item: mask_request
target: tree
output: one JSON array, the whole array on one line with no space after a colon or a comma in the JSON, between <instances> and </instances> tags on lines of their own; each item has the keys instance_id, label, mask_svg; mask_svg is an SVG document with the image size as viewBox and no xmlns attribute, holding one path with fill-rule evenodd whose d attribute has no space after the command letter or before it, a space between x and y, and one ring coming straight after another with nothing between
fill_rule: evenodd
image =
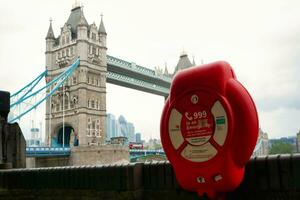
<instances>
[{"instance_id":1,"label":"tree","mask_svg":"<svg viewBox=\"0 0 300 200\"><path fill-rule=\"evenodd\" d=\"M157 150L163 149L162 148L162 144L160 143L155 143L154 145L154 149Z\"/></svg>"},{"instance_id":2,"label":"tree","mask_svg":"<svg viewBox=\"0 0 300 200\"><path fill-rule=\"evenodd\" d=\"M280 141L273 143L270 150L269 154L289 154L293 153L293 149L294 149L292 144L287 143Z\"/></svg>"}]
</instances>

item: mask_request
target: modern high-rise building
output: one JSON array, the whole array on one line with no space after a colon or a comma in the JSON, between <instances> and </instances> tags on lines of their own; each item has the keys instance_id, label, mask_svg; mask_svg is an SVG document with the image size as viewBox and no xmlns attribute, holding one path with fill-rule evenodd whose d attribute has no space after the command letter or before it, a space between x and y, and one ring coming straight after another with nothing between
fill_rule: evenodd
<instances>
[{"instance_id":1,"label":"modern high-rise building","mask_svg":"<svg viewBox=\"0 0 300 200\"><path fill-rule=\"evenodd\" d=\"M106 126L107 133L106 136L106 141L110 140L111 137L115 137L117 136L116 131L117 127L116 126L116 119L114 115L109 113L107 114L106 123L107 121Z\"/></svg>"},{"instance_id":2,"label":"modern high-rise building","mask_svg":"<svg viewBox=\"0 0 300 200\"><path fill-rule=\"evenodd\" d=\"M135 136L135 142L140 143L142 142L141 137L141 133L136 133Z\"/></svg>"},{"instance_id":3,"label":"modern high-rise building","mask_svg":"<svg viewBox=\"0 0 300 200\"><path fill-rule=\"evenodd\" d=\"M107 114L107 134L106 141L108 141L113 137L126 137L130 143L135 141L134 132L135 134L135 128L133 123L127 121L123 115L120 115L117 121L116 118L113 114L108 113L110 114Z\"/></svg>"},{"instance_id":4,"label":"modern high-rise building","mask_svg":"<svg viewBox=\"0 0 300 200\"><path fill-rule=\"evenodd\" d=\"M26 141L26 146L32 147L36 147L41 146L41 137L40 130L41 129L32 127L30 130L31 134L31 138L27 140Z\"/></svg>"},{"instance_id":5,"label":"modern high-rise building","mask_svg":"<svg viewBox=\"0 0 300 200\"><path fill-rule=\"evenodd\" d=\"M40 128L37 128L34 122L34 120L32 120L32 126L30 130L31 135L29 139L27 140L26 141L26 146L34 147L41 146L42 144L42 136L41 132L42 128L42 124L40 121Z\"/></svg>"},{"instance_id":6,"label":"modern high-rise building","mask_svg":"<svg viewBox=\"0 0 300 200\"><path fill-rule=\"evenodd\" d=\"M123 136L129 138L128 133L127 121L126 120L124 116L122 115L120 115L118 119L118 122L120 126L120 136Z\"/></svg>"},{"instance_id":7,"label":"modern high-rise building","mask_svg":"<svg viewBox=\"0 0 300 200\"><path fill-rule=\"evenodd\" d=\"M121 126L118 121L117 119L116 122L116 129L114 137L118 137L123 136L121 133Z\"/></svg>"},{"instance_id":8,"label":"modern high-rise building","mask_svg":"<svg viewBox=\"0 0 300 200\"><path fill-rule=\"evenodd\" d=\"M128 122L127 124L128 140L130 142L135 142L135 137L134 136L135 132L135 128L133 124L133 123Z\"/></svg>"}]
</instances>

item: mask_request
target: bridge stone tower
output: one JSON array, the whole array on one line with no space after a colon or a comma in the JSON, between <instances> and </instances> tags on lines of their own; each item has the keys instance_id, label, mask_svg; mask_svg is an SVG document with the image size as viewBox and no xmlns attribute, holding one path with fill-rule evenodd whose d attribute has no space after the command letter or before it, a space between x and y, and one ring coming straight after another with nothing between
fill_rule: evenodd
<instances>
[{"instance_id":1,"label":"bridge stone tower","mask_svg":"<svg viewBox=\"0 0 300 200\"><path fill-rule=\"evenodd\" d=\"M89 25L83 13L83 8L75 4L68 19L61 29L59 37L55 37L53 30L51 20L46 39L46 67L49 71L45 81L48 82L61 73L79 57L80 59L80 65L68 79L64 85L47 100L46 105L46 144L53 146L95 146L103 144L105 140L106 126L106 75L107 71L106 52L106 33L102 17L98 28L95 23Z\"/></svg>"}]
</instances>

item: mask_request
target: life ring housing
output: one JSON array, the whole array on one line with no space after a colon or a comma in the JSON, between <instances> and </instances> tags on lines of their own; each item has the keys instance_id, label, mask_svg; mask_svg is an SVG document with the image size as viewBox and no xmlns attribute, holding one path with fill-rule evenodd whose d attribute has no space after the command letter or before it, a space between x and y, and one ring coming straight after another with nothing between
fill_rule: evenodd
<instances>
[{"instance_id":1,"label":"life ring housing","mask_svg":"<svg viewBox=\"0 0 300 200\"><path fill-rule=\"evenodd\" d=\"M191 191L197 191L200 196L206 193L209 197L214 198L225 192L233 190L238 187L243 178L245 165L250 158L256 145L259 127L257 111L253 100L248 92L237 80L234 71L228 63L221 61L183 70L177 73L172 82L169 96L165 103L161 119L161 139L164 150L168 159L174 168L178 182L185 189Z\"/></svg>"}]
</instances>

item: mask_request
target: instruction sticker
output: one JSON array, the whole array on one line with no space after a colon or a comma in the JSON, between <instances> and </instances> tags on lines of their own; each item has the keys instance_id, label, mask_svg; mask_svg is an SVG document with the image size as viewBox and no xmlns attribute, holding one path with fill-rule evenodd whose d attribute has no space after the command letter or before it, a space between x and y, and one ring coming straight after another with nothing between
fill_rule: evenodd
<instances>
[{"instance_id":1,"label":"instruction sticker","mask_svg":"<svg viewBox=\"0 0 300 200\"><path fill-rule=\"evenodd\" d=\"M188 144L182 151L181 154L182 157L188 160L195 162L203 162L207 161L211 159L217 154L217 151L209 142L201 146L193 146Z\"/></svg>"}]
</instances>

